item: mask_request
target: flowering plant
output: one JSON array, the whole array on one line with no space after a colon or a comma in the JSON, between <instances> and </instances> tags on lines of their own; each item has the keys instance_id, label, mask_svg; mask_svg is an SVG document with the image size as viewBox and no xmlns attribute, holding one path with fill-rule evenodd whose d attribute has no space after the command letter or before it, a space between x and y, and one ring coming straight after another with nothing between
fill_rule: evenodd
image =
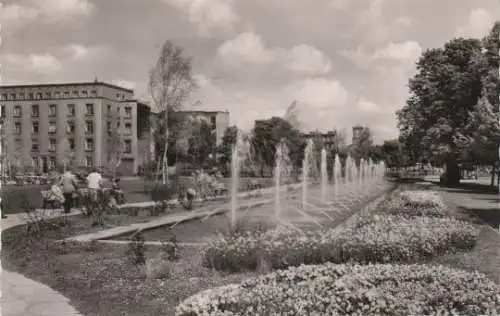
<instances>
[{"instance_id":1,"label":"flowering plant","mask_svg":"<svg viewBox=\"0 0 500 316\"><path fill-rule=\"evenodd\" d=\"M441 196L437 191L425 190L407 190L396 193L387 204L386 212L392 214L399 214L409 216L421 216L444 217L446 216L446 207Z\"/></svg>"},{"instance_id":2,"label":"flowering plant","mask_svg":"<svg viewBox=\"0 0 500 316\"><path fill-rule=\"evenodd\" d=\"M267 275L249 279L238 285L234 284L204 291L190 297L176 307L176 316L269 315L432 315L439 314L468 315L495 314L500 312L500 287L482 274L453 269L438 265L391 265L387 264L365 265L353 265L328 263L323 265L304 265L286 270L279 270Z\"/></svg>"},{"instance_id":3,"label":"flowering plant","mask_svg":"<svg viewBox=\"0 0 500 316\"><path fill-rule=\"evenodd\" d=\"M259 233L249 232L237 235L221 235L209 241L203 252L204 263L207 267L234 272L244 270L255 270L261 262L266 262L271 268L278 269L305 264L315 264L327 262L413 262L422 260L442 252L457 249L468 249L475 245L477 232L473 226L465 222L450 218L417 217L413 218L391 215L383 215L371 217L362 218L358 225L339 229L329 229L314 231L300 232L284 228L277 229Z\"/></svg>"}]
</instances>

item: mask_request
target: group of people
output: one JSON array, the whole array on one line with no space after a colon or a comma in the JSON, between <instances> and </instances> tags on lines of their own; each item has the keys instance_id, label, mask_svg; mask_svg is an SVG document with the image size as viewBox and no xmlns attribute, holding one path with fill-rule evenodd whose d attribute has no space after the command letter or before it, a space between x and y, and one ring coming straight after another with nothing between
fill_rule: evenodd
<instances>
[{"instance_id":1,"label":"group of people","mask_svg":"<svg viewBox=\"0 0 500 316\"><path fill-rule=\"evenodd\" d=\"M54 180L51 189L52 194L58 198L63 203L64 211L65 213L69 213L74 205L74 196L79 194L79 179L70 167L59 178ZM103 188L104 179L98 169L94 168L86 177L87 193L92 200L97 200L99 191ZM119 185L119 179L113 179L112 184L112 189L118 189Z\"/></svg>"}]
</instances>

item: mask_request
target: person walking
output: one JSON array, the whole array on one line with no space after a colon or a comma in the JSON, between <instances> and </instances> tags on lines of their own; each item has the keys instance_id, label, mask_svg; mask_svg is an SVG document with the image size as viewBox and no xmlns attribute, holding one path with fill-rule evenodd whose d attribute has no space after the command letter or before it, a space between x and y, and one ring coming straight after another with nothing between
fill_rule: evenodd
<instances>
[{"instance_id":1,"label":"person walking","mask_svg":"<svg viewBox=\"0 0 500 316\"><path fill-rule=\"evenodd\" d=\"M61 183L64 199L64 213L70 213L71 209L72 208L74 204L74 200L73 196L76 191L78 186L77 183L78 182L76 177L73 173L70 167L62 176L61 179Z\"/></svg>"},{"instance_id":2,"label":"person walking","mask_svg":"<svg viewBox=\"0 0 500 316\"><path fill-rule=\"evenodd\" d=\"M92 172L88 175L86 179L87 181L88 193L93 201L96 201L98 196L98 192L101 187L101 184L103 179L97 168L94 168Z\"/></svg>"}]
</instances>

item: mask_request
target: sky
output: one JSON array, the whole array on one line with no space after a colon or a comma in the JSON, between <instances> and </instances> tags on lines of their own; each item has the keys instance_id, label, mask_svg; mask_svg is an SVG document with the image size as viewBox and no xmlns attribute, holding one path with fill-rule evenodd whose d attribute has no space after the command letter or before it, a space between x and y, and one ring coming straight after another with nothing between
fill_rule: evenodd
<instances>
[{"instance_id":1,"label":"sky","mask_svg":"<svg viewBox=\"0 0 500 316\"><path fill-rule=\"evenodd\" d=\"M148 72L157 60L161 45L168 39L182 47L186 55L192 59L193 73L199 86L185 105L186 109L230 111L230 122L248 131L255 120L284 115L291 103L297 100L299 119L303 130L342 130L349 138L352 126L359 124L371 128L376 142L398 137L395 112L406 103L408 78L415 73L415 62L425 49L439 47L454 37L484 37L500 14L500 0L214 0L12 0L3 2L0 8L1 38L0 60L1 84L74 82L100 80L134 89L136 97L142 100L150 100L147 91Z\"/></svg>"}]
</instances>

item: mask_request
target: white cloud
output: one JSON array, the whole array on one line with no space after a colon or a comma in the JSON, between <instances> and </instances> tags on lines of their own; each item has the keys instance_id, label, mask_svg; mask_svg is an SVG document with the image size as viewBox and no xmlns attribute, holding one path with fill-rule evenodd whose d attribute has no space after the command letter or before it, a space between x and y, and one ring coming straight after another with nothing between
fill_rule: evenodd
<instances>
[{"instance_id":1,"label":"white cloud","mask_svg":"<svg viewBox=\"0 0 500 316\"><path fill-rule=\"evenodd\" d=\"M118 86L128 89L134 90L136 88L137 84L136 82L132 81L125 80L119 79L115 79L114 81L113 79L111 83Z\"/></svg>"},{"instance_id":2,"label":"white cloud","mask_svg":"<svg viewBox=\"0 0 500 316\"><path fill-rule=\"evenodd\" d=\"M487 35L490 30L494 24L495 20L492 14L484 8L479 8L474 10L469 14L467 23L459 27L455 35L463 37L470 37L481 38Z\"/></svg>"},{"instance_id":3,"label":"white cloud","mask_svg":"<svg viewBox=\"0 0 500 316\"><path fill-rule=\"evenodd\" d=\"M371 52L366 52L363 48L359 47L355 50L347 51L340 51L341 54L355 62L360 69L375 69L380 66L387 67L401 67L409 70L413 69L415 63L422 53L422 49L419 43L414 41L405 41L397 43L391 42L384 47L375 50Z\"/></svg>"},{"instance_id":4,"label":"white cloud","mask_svg":"<svg viewBox=\"0 0 500 316\"><path fill-rule=\"evenodd\" d=\"M319 78L309 78L304 80L293 83L285 89L288 95L291 95L292 99L297 100L302 103L308 104L310 106L315 109L336 109L344 107L348 99L348 93L344 86L338 81L333 79Z\"/></svg>"},{"instance_id":5,"label":"white cloud","mask_svg":"<svg viewBox=\"0 0 500 316\"><path fill-rule=\"evenodd\" d=\"M404 16L397 18L393 23L394 26L397 27L408 27L412 26L413 23L411 18Z\"/></svg>"},{"instance_id":6,"label":"white cloud","mask_svg":"<svg viewBox=\"0 0 500 316\"><path fill-rule=\"evenodd\" d=\"M356 109L362 112L375 113L380 113L382 109L381 108L379 105L374 102L371 101L364 98L362 98L358 100L356 104Z\"/></svg>"},{"instance_id":7,"label":"white cloud","mask_svg":"<svg viewBox=\"0 0 500 316\"><path fill-rule=\"evenodd\" d=\"M44 74L51 74L59 72L63 69L63 64L55 57L49 53L43 54L31 54L27 56L23 55L12 54L8 54L2 55L2 59L5 64L20 68L37 73Z\"/></svg>"},{"instance_id":8,"label":"white cloud","mask_svg":"<svg viewBox=\"0 0 500 316\"><path fill-rule=\"evenodd\" d=\"M236 24L240 21L240 17L235 11L233 5L233 0L162 0L166 3L174 6L181 10L185 11L188 15L190 22L196 26L198 31L198 34L204 37L210 37L220 32L226 33L233 30Z\"/></svg>"},{"instance_id":9,"label":"white cloud","mask_svg":"<svg viewBox=\"0 0 500 316\"><path fill-rule=\"evenodd\" d=\"M280 47L266 47L266 46L261 36L252 32L239 33L235 38L226 41L219 46L217 53L219 58L225 63L232 66L240 66L246 64L276 64L291 71L307 75L322 74L330 72L332 67L330 59L320 51L314 47L305 44L297 45L288 50Z\"/></svg>"}]
</instances>

